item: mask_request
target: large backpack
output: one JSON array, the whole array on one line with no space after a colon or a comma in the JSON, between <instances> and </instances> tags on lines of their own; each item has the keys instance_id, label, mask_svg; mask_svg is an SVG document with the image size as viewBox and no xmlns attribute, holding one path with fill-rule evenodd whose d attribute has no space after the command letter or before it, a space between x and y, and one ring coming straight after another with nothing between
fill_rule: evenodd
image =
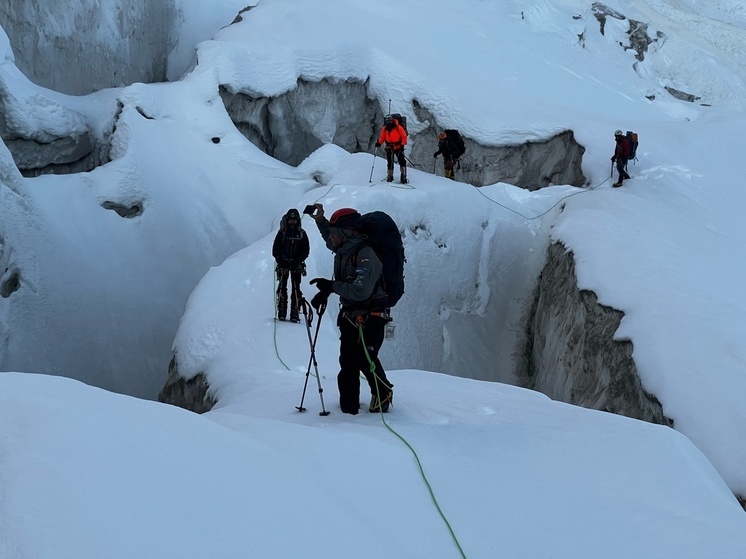
<instances>
[{"instance_id":1,"label":"large backpack","mask_svg":"<svg viewBox=\"0 0 746 559\"><path fill-rule=\"evenodd\" d=\"M382 263L383 288L388 295L388 307L394 307L404 293L404 269L405 257L402 238L397 225L389 215L382 211L375 211L361 215L360 221L360 232L364 239L366 244L372 248Z\"/></svg>"},{"instance_id":2,"label":"large backpack","mask_svg":"<svg viewBox=\"0 0 746 559\"><path fill-rule=\"evenodd\" d=\"M445 131L447 139L453 147L454 159L458 159L464 154L466 150L464 141L461 135L458 130L454 129L446 129Z\"/></svg>"},{"instance_id":3,"label":"large backpack","mask_svg":"<svg viewBox=\"0 0 746 559\"><path fill-rule=\"evenodd\" d=\"M630 148L630 154L628 160L637 160L636 153L638 146L638 133L631 131L627 131L626 136L628 140Z\"/></svg>"}]
</instances>

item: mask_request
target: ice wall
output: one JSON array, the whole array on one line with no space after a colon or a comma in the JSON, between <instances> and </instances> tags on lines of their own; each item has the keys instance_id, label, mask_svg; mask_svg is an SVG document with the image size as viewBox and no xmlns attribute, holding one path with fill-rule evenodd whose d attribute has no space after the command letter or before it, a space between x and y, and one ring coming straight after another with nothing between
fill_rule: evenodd
<instances>
[{"instance_id":1,"label":"ice wall","mask_svg":"<svg viewBox=\"0 0 746 559\"><path fill-rule=\"evenodd\" d=\"M253 97L246 93L229 91L226 86L221 88L221 97L234 124L249 140L271 156L291 165L297 165L325 143L333 143L350 152L374 152L374 146L381 128L385 111L373 98L367 83L357 80L336 80L329 78L316 81L298 80L296 87L278 97ZM471 138L465 138L467 149L457 168L458 180L477 186L504 182L532 190L555 184L585 185L587 181L582 171L582 157L586 149L577 143L572 130L567 130L542 140L513 145L487 146ZM433 153L438 143L438 135L443 129L437 118L423 105L414 101L412 110L421 122L430 124L418 132L411 131L406 154L410 165L417 169L442 175L442 160L433 161Z\"/></svg>"},{"instance_id":2,"label":"ice wall","mask_svg":"<svg viewBox=\"0 0 746 559\"><path fill-rule=\"evenodd\" d=\"M555 243L549 247L547 260L537 286L535 304L529 315L529 332L524 360L519 372L519 384L542 392L553 399L581 406L615 413L655 423L672 425L672 421L666 417L659 400L642 386L632 355L633 346L629 340L615 340L615 334L624 313L599 304L594 293L578 290L573 255L561 243Z\"/></svg>"},{"instance_id":3,"label":"ice wall","mask_svg":"<svg viewBox=\"0 0 746 559\"><path fill-rule=\"evenodd\" d=\"M8 35L18 68L35 83L60 92L77 95L85 94L105 88L127 85L136 82L153 82L166 81L168 56L176 43L175 30L177 11L174 0L120 0L116 2L101 2L97 0L70 0L59 2L48 0L4 0L0 5L0 25Z\"/></svg>"}]
</instances>

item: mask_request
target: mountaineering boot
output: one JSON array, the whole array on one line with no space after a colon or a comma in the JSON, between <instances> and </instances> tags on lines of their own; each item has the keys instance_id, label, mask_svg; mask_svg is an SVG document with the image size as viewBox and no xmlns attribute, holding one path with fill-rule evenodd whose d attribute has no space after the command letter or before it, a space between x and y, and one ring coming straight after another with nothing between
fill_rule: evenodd
<instances>
[{"instance_id":1,"label":"mountaineering boot","mask_svg":"<svg viewBox=\"0 0 746 559\"><path fill-rule=\"evenodd\" d=\"M383 387L381 390L381 396L380 403L377 395L373 395L370 403L369 410L370 413L379 413L377 412L387 413L392 402L393 398L393 389Z\"/></svg>"},{"instance_id":2,"label":"mountaineering boot","mask_svg":"<svg viewBox=\"0 0 746 559\"><path fill-rule=\"evenodd\" d=\"M388 169L387 170L387 175L386 182L393 182L394 178L393 177L393 167Z\"/></svg>"},{"instance_id":3,"label":"mountaineering boot","mask_svg":"<svg viewBox=\"0 0 746 559\"><path fill-rule=\"evenodd\" d=\"M291 298L290 302L291 306L290 313L290 321L296 323L300 322L299 313L298 302L301 296L299 286L293 282L291 294Z\"/></svg>"},{"instance_id":4,"label":"mountaineering boot","mask_svg":"<svg viewBox=\"0 0 746 559\"><path fill-rule=\"evenodd\" d=\"M283 321L286 319L287 307L287 293L280 292L278 293L277 316L278 320Z\"/></svg>"},{"instance_id":5,"label":"mountaineering boot","mask_svg":"<svg viewBox=\"0 0 746 559\"><path fill-rule=\"evenodd\" d=\"M402 166L401 168L400 166L400 180L401 184L407 184L408 180L407 179L406 167Z\"/></svg>"},{"instance_id":6,"label":"mountaineering boot","mask_svg":"<svg viewBox=\"0 0 746 559\"><path fill-rule=\"evenodd\" d=\"M612 187L618 187L622 186L622 181L618 181L618 182L612 184Z\"/></svg>"}]
</instances>

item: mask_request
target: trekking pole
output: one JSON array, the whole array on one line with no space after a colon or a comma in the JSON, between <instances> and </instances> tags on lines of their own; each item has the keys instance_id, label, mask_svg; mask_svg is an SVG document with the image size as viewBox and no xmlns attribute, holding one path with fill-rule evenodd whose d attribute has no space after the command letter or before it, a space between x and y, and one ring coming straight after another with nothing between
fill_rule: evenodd
<instances>
[{"instance_id":1,"label":"trekking pole","mask_svg":"<svg viewBox=\"0 0 746 559\"><path fill-rule=\"evenodd\" d=\"M432 173L435 175L436 174L437 164L437 158L438 157L434 158L434 162L433 171Z\"/></svg>"},{"instance_id":2,"label":"trekking pole","mask_svg":"<svg viewBox=\"0 0 746 559\"><path fill-rule=\"evenodd\" d=\"M313 340L311 336L311 326L313 318L313 312L310 307L305 298L301 298L300 303L306 322L307 331L311 352L308 366L300 405L295 408L300 412L306 411L303 405L308 383L308 379L310 372L312 363L316 374L318 388L322 409L319 413L320 416L327 416L330 412L325 410L323 395L323 389L321 385L315 353L315 347L318 336L321 319L326 307L326 303L323 303L318 310L318 317L316 329Z\"/></svg>"},{"instance_id":3,"label":"trekking pole","mask_svg":"<svg viewBox=\"0 0 746 559\"><path fill-rule=\"evenodd\" d=\"M377 155L378 147L376 147L373 156L374 154L373 162L369 179L369 183L372 183L372 177L375 164L375 162Z\"/></svg>"}]
</instances>

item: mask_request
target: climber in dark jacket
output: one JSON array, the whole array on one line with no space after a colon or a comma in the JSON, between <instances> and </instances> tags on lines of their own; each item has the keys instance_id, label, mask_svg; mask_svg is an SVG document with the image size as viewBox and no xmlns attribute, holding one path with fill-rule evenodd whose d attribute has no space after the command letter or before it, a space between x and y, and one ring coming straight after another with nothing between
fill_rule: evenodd
<instances>
[{"instance_id":1,"label":"climber in dark jacket","mask_svg":"<svg viewBox=\"0 0 746 559\"><path fill-rule=\"evenodd\" d=\"M615 187L619 187L623 184L623 180L631 178L626 170L626 166L631 153L631 147L629 139L625 136L621 130L615 130L615 142L616 142L614 154L611 159L612 162L616 162L616 167L619 174L619 180L611 186Z\"/></svg>"},{"instance_id":2,"label":"climber in dark jacket","mask_svg":"<svg viewBox=\"0 0 746 559\"><path fill-rule=\"evenodd\" d=\"M307 235L300 225L300 213L292 207L281 220L280 228L274 240L272 254L276 261L276 270L278 283L277 294L277 319L286 320L288 297L287 291L288 277L291 281L291 300L290 321L299 322L299 314L298 305L301 295L300 288L301 276L305 274L305 261L309 254L310 249Z\"/></svg>"},{"instance_id":3,"label":"climber in dark jacket","mask_svg":"<svg viewBox=\"0 0 746 559\"><path fill-rule=\"evenodd\" d=\"M388 380L378 357L385 335L385 327L388 320L387 310L388 296L381 284L383 265L374 251L359 234L361 216L355 209L343 208L334 212L329 220L325 218L322 204L316 204L317 210L312 216L328 248L334 252L334 280L315 278L310 281L320 290L311 301L311 305L318 310L326 301L331 293L339 294L341 307L337 320L340 333L340 347L338 383L340 407L343 413L357 414L360 406L360 373L364 373L371 392L370 412L387 412L393 397L393 386ZM374 366L374 373L370 369L371 361Z\"/></svg>"},{"instance_id":4,"label":"climber in dark jacket","mask_svg":"<svg viewBox=\"0 0 746 559\"><path fill-rule=\"evenodd\" d=\"M445 177L455 180L455 175L454 168L458 159L458 148L448 137L446 132L442 132L439 136L438 149L433 156L435 158L442 154L443 158L444 172Z\"/></svg>"}]
</instances>

